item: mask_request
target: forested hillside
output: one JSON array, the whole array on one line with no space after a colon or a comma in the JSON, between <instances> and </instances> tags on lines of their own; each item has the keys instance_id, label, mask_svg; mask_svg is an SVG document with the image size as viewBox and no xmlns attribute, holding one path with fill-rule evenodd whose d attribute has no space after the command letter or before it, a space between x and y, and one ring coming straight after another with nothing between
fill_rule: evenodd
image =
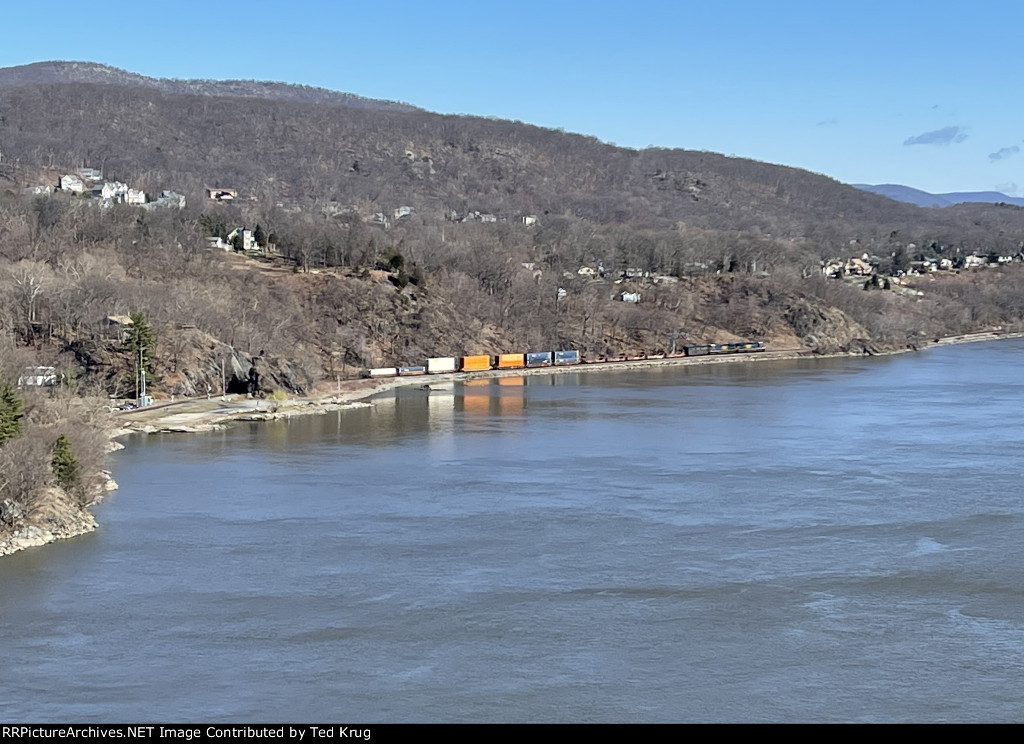
<instances>
[{"instance_id":1,"label":"forested hillside","mask_svg":"<svg viewBox=\"0 0 1024 744\"><path fill-rule=\"evenodd\" d=\"M1005 263L1024 247L1024 208L968 204L935 211L900 203L797 169L685 150L631 150L517 122L437 115L409 108L296 96L255 97L260 84L247 85L245 96L182 92L111 74L108 82L34 82L0 70L0 378L13 387L28 367L53 367L60 384L37 392L9 387L28 413L18 435L0 447L4 462L35 463L19 487L0 480L0 502L58 480L47 454L61 432L94 468L99 459L89 429L63 431L57 410L71 411L71 401L135 397L140 364L156 397L243 389L254 359L267 389L297 394L365 367L421 362L427 356L570 348L592 357L655 352L689 343L751 339L786 348L825 352L906 348L935 336L1021 322L1024 312L1021 263ZM184 209L130 206L66 192L25 193L85 166L154 196L169 189L187 197ZM957 267L967 255L991 256L993 267L908 277L914 262L945 259ZM824 277L823 261L871 255L873 279ZM208 238L227 240L243 226L259 237L255 251L211 249ZM208 200L210 187L238 191L229 203Z\"/></svg>"}]
</instances>

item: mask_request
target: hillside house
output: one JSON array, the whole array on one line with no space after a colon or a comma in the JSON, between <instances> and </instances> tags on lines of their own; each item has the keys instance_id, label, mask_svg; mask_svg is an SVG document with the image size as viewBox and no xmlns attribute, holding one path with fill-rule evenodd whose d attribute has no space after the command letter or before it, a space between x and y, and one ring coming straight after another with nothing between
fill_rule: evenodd
<instances>
[{"instance_id":1,"label":"hillside house","mask_svg":"<svg viewBox=\"0 0 1024 744\"><path fill-rule=\"evenodd\" d=\"M207 191L208 197L211 201L220 202L233 201L237 199L238 195L237 190L228 188L221 188L208 188Z\"/></svg>"},{"instance_id":2,"label":"hillside house","mask_svg":"<svg viewBox=\"0 0 1024 744\"><path fill-rule=\"evenodd\" d=\"M42 387L55 386L57 383L57 376L55 368L51 366L37 366L35 367L25 367L22 371L17 383L19 387Z\"/></svg>"},{"instance_id":3,"label":"hillside house","mask_svg":"<svg viewBox=\"0 0 1024 744\"><path fill-rule=\"evenodd\" d=\"M637 292L622 292L620 296L622 302L631 303L640 303L640 294Z\"/></svg>"},{"instance_id":4,"label":"hillside house","mask_svg":"<svg viewBox=\"0 0 1024 744\"><path fill-rule=\"evenodd\" d=\"M125 203L129 205L140 206L145 205L147 200L144 191L137 189L133 189L129 188L126 193L125 198Z\"/></svg>"},{"instance_id":5,"label":"hillside house","mask_svg":"<svg viewBox=\"0 0 1024 744\"><path fill-rule=\"evenodd\" d=\"M411 215L414 211L412 207L408 206L400 206L394 210L393 215L396 220L401 218L407 216Z\"/></svg>"},{"instance_id":6,"label":"hillside house","mask_svg":"<svg viewBox=\"0 0 1024 744\"><path fill-rule=\"evenodd\" d=\"M129 188L125 183L114 181L116 182L106 182L97 188L93 187L93 195L98 197L106 201L110 201L116 203L124 203L128 194Z\"/></svg>"},{"instance_id":7,"label":"hillside house","mask_svg":"<svg viewBox=\"0 0 1024 744\"><path fill-rule=\"evenodd\" d=\"M131 318L126 315L113 315L105 317L102 324L107 340L115 340L121 343L126 342L128 335L129 328L133 325Z\"/></svg>"},{"instance_id":8,"label":"hillside house","mask_svg":"<svg viewBox=\"0 0 1024 744\"><path fill-rule=\"evenodd\" d=\"M857 257L851 257L846 263L844 267L844 272L846 275L861 276L868 276L874 273L875 269L865 258Z\"/></svg>"},{"instance_id":9,"label":"hillside house","mask_svg":"<svg viewBox=\"0 0 1024 744\"><path fill-rule=\"evenodd\" d=\"M183 209L186 204L185 197L173 191L163 190L160 194L154 201L141 205L148 209L157 208L170 208Z\"/></svg>"},{"instance_id":10,"label":"hillside house","mask_svg":"<svg viewBox=\"0 0 1024 744\"><path fill-rule=\"evenodd\" d=\"M84 193L85 187L82 179L75 175L70 174L66 175L61 175L59 182L59 188L64 191L80 194Z\"/></svg>"},{"instance_id":11,"label":"hillside house","mask_svg":"<svg viewBox=\"0 0 1024 744\"><path fill-rule=\"evenodd\" d=\"M229 246L244 251L258 251L260 248L253 234L253 231L243 227L233 229L228 235L226 239Z\"/></svg>"},{"instance_id":12,"label":"hillside house","mask_svg":"<svg viewBox=\"0 0 1024 744\"><path fill-rule=\"evenodd\" d=\"M521 218L522 220L522 224L526 226L532 226L536 224L538 219L536 215L526 215Z\"/></svg>"},{"instance_id":13,"label":"hillside house","mask_svg":"<svg viewBox=\"0 0 1024 744\"><path fill-rule=\"evenodd\" d=\"M78 175L83 179L89 181L99 181L103 179L103 172L94 168L84 167L78 170Z\"/></svg>"}]
</instances>

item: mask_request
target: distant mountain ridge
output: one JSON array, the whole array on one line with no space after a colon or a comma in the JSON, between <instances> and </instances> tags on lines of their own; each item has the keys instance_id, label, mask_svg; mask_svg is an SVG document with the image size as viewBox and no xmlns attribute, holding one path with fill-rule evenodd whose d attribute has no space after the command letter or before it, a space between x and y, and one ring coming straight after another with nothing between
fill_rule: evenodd
<instances>
[{"instance_id":1,"label":"distant mountain ridge","mask_svg":"<svg viewBox=\"0 0 1024 744\"><path fill-rule=\"evenodd\" d=\"M70 61L45 61L16 67L0 68L0 88L29 85L63 83L87 83L145 87L168 93L199 95L215 97L222 96L336 105L365 109L408 112L422 110L411 105L398 102L366 98L357 95L308 86L276 82L245 80L185 80L152 78L98 63Z\"/></svg>"},{"instance_id":2,"label":"distant mountain ridge","mask_svg":"<svg viewBox=\"0 0 1024 744\"><path fill-rule=\"evenodd\" d=\"M902 185L892 184L871 185L865 184L850 184L856 188L872 193L878 194L894 200L923 207L947 207L962 203L1003 203L1024 207L1024 198L1012 197L1002 193L993 191L979 192L955 192L939 194L934 194Z\"/></svg>"},{"instance_id":3,"label":"distant mountain ridge","mask_svg":"<svg viewBox=\"0 0 1024 744\"><path fill-rule=\"evenodd\" d=\"M229 188L242 195L235 207L269 216L274 210L365 222L407 232L423 245L431 231L444 233L443 221L477 214L514 224L527 219L541 224L529 240L560 246L573 235L597 228L602 238L580 249L603 258L618 244L633 252L689 251L685 260L706 265L719 258L728 240L744 246L809 246L830 257L854 241L890 254L893 236L923 245L955 234L961 246L1020 247L1024 209L970 203L942 210L924 209L799 169L701 151L658 148L626 149L589 137L507 120L461 115L445 115L329 91L279 83L187 81L161 81L95 63L47 62L0 70L0 140L3 146L0 191L54 182L57 173L89 167L152 195L168 188L185 197L191 211L204 209L209 187ZM634 256L631 264L659 262ZM650 233L635 241L623 236ZM812 266L822 258L805 255Z\"/></svg>"}]
</instances>

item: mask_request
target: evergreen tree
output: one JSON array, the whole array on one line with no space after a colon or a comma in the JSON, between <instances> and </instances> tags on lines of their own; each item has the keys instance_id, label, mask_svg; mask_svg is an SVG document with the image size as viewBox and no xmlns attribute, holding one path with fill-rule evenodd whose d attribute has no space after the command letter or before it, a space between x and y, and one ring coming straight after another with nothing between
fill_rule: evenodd
<instances>
[{"instance_id":1,"label":"evergreen tree","mask_svg":"<svg viewBox=\"0 0 1024 744\"><path fill-rule=\"evenodd\" d=\"M141 351L142 366L151 378L154 373L154 354L155 340L153 331L144 314L140 312L136 312L129 315L132 322L128 329L127 336L126 349L131 355L134 363L139 363Z\"/></svg>"},{"instance_id":2,"label":"evergreen tree","mask_svg":"<svg viewBox=\"0 0 1024 744\"><path fill-rule=\"evenodd\" d=\"M70 442L65 435L61 434L54 444L51 462L52 469L60 486L66 491L72 491L80 482L79 466Z\"/></svg>"},{"instance_id":3,"label":"evergreen tree","mask_svg":"<svg viewBox=\"0 0 1024 744\"><path fill-rule=\"evenodd\" d=\"M253 237L255 241L260 248L267 248L267 237L263 229L258 222L253 232Z\"/></svg>"},{"instance_id":4,"label":"evergreen tree","mask_svg":"<svg viewBox=\"0 0 1024 744\"><path fill-rule=\"evenodd\" d=\"M21 420L23 416L21 399L17 396L14 386L5 380L0 379L0 446L21 435Z\"/></svg>"}]
</instances>

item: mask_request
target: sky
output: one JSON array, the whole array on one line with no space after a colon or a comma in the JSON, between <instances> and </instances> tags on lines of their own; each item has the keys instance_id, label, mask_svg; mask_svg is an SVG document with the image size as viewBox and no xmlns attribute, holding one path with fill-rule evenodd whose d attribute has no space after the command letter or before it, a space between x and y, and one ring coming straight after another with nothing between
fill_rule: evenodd
<instances>
[{"instance_id":1,"label":"sky","mask_svg":"<svg viewBox=\"0 0 1024 744\"><path fill-rule=\"evenodd\" d=\"M0 12L0 68L48 60L94 61L152 77L268 80L303 84L412 104L431 111L491 116L585 134L629 148L672 147L710 151L809 169L847 183L897 183L936 193L993 190L1024 196L1024 1L862 0L752 0L484 1L219 0L104 4L84 0L19 3Z\"/></svg>"}]
</instances>

